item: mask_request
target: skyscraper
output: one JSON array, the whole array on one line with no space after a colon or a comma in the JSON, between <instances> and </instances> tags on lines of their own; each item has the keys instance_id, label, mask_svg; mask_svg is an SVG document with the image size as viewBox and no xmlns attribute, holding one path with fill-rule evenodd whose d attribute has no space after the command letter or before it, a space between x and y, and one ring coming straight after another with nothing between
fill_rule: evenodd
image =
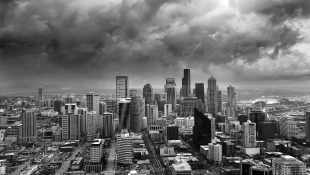
<instances>
[{"instance_id":1,"label":"skyscraper","mask_svg":"<svg viewBox=\"0 0 310 175\"><path fill-rule=\"evenodd\" d=\"M170 104L164 104L164 116L168 116L172 111L172 105Z\"/></svg>"},{"instance_id":2,"label":"skyscraper","mask_svg":"<svg viewBox=\"0 0 310 175\"><path fill-rule=\"evenodd\" d=\"M154 94L154 99L157 103L158 106L160 102L160 100L162 100L164 95L160 93L156 93L158 94Z\"/></svg>"},{"instance_id":3,"label":"skyscraper","mask_svg":"<svg viewBox=\"0 0 310 175\"><path fill-rule=\"evenodd\" d=\"M229 117L234 117L234 118L236 117L235 110L237 106L236 101L236 96L235 98L236 94L234 88L230 84L228 88L227 86L227 103L226 116Z\"/></svg>"},{"instance_id":4,"label":"skyscraper","mask_svg":"<svg viewBox=\"0 0 310 175\"><path fill-rule=\"evenodd\" d=\"M43 100L44 90L44 88L43 87L39 87L38 90L38 98L39 100Z\"/></svg>"},{"instance_id":5,"label":"skyscraper","mask_svg":"<svg viewBox=\"0 0 310 175\"><path fill-rule=\"evenodd\" d=\"M119 100L119 126L118 130L121 131L123 129L128 129L129 131L130 127L130 111L131 99L129 98L123 98Z\"/></svg>"},{"instance_id":6,"label":"skyscraper","mask_svg":"<svg viewBox=\"0 0 310 175\"><path fill-rule=\"evenodd\" d=\"M251 148L256 147L256 124L254 123L252 123L249 121L245 123L243 123L243 146L247 148Z\"/></svg>"},{"instance_id":7,"label":"skyscraper","mask_svg":"<svg viewBox=\"0 0 310 175\"><path fill-rule=\"evenodd\" d=\"M130 90L129 88L129 97L137 96L141 96L141 94L140 89L135 88L131 88Z\"/></svg>"},{"instance_id":8,"label":"skyscraper","mask_svg":"<svg viewBox=\"0 0 310 175\"><path fill-rule=\"evenodd\" d=\"M76 104L74 103L70 104L64 104L66 105L62 107L62 114L66 115L71 114L77 114L78 108Z\"/></svg>"},{"instance_id":9,"label":"skyscraper","mask_svg":"<svg viewBox=\"0 0 310 175\"><path fill-rule=\"evenodd\" d=\"M208 113L212 114L214 117L217 114L218 110L218 101L217 103L218 95L218 91L216 83L216 79L211 75L211 76L208 80L207 97L207 103Z\"/></svg>"},{"instance_id":10,"label":"skyscraper","mask_svg":"<svg viewBox=\"0 0 310 175\"><path fill-rule=\"evenodd\" d=\"M222 94L220 90L218 90L217 91L217 112L222 112ZM218 89L218 87L216 88Z\"/></svg>"},{"instance_id":11,"label":"skyscraper","mask_svg":"<svg viewBox=\"0 0 310 175\"><path fill-rule=\"evenodd\" d=\"M194 109L196 105L197 97L184 97L181 103L181 107L182 105L181 109L182 117L186 117L193 116L194 114Z\"/></svg>"},{"instance_id":12,"label":"skyscraper","mask_svg":"<svg viewBox=\"0 0 310 175\"><path fill-rule=\"evenodd\" d=\"M158 106L156 105L146 105L146 110L148 114L147 119L147 126L154 125L155 125L155 122L158 118Z\"/></svg>"},{"instance_id":13,"label":"skyscraper","mask_svg":"<svg viewBox=\"0 0 310 175\"><path fill-rule=\"evenodd\" d=\"M37 114L34 114L33 111L26 111L21 114L22 126L22 141L25 142L36 141L37 137L37 118Z\"/></svg>"},{"instance_id":14,"label":"skyscraper","mask_svg":"<svg viewBox=\"0 0 310 175\"><path fill-rule=\"evenodd\" d=\"M172 104L172 111L175 111L176 103L176 88L175 79L173 78L167 78L166 81L165 89L166 89L167 96L166 100L166 104Z\"/></svg>"},{"instance_id":15,"label":"skyscraper","mask_svg":"<svg viewBox=\"0 0 310 175\"><path fill-rule=\"evenodd\" d=\"M86 94L86 101L87 109L89 112L92 111L96 111L97 116L99 113L99 94L93 93L94 92L90 92Z\"/></svg>"},{"instance_id":16,"label":"skyscraper","mask_svg":"<svg viewBox=\"0 0 310 175\"><path fill-rule=\"evenodd\" d=\"M272 169L273 175L305 175L306 173L306 164L303 162L291 156L287 155L282 155L280 156L282 157L273 159L272 164Z\"/></svg>"},{"instance_id":17,"label":"skyscraper","mask_svg":"<svg viewBox=\"0 0 310 175\"><path fill-rule=\"evenodd\" d=\"M130 115L130 130L137 133L141 132L142 126L142 120L145 115L145 101L143 97L131 97Z\"/></svg>"},{"instance_id":18,"label":"skyscraper","mask_svg":"<svg viewBox=\"0 0 310 175\"><path fill-rule=\"evenodd\" d=\"M196 83L195 86L195 96L197 97L197 101L199 99L201 99L202 103L206 104L205 103L205 98L204 87L204 83Z\"/></svg>"},{"instance_id":19,"label":"skyscraper","mask_svg":"<svg viewBox=\"0 0 310 175\"><path fill-rule=\"evenodd\" d=\"M208 143L211 143L212 137L212 124L211 120L197 109L195 107L194 112L194 118L193 137L193 143L197 146L199 147L201 145L208 145Z\"/></svg>"},{"instance_id":20,"label":"skyscraper","mask_svg":"<svg viewBox=\"0 0 310 175\"><path fill-rule=\"evenodd\" d=\"M153 89L152 87L149 83L147 84L143 87L143 96L145 99L145 104L153 104L154 98L153 93Z\"/></svg>"},{"instance_id":21,"label":"skyscraper","mask_svg":"<svg viewBox=\"0 0 310 175\"><path fill-rule=\"evenodd\" d=\"M306 122L306 141L310 141L310 112L306 112L305 114Z\"/></svg>"},{"instance_id":22,"label":"skyscraper","mask_svg":"<svg viewBox=\"0 0 310 175\"><path fill-rule=\"evenodd\" d=\"M107 103L103 101L100 101L99 104L99 115L102 115L107 112Z\"/></svg>"},{"instance_id":23,"label":"skyscraper","mask_svg":"<svg viewBox=\"0 0 310 175\"><path fill-rule=\"evenodd\" d=\"M184 69L184 77L182 79L182 87L185 86L186 86L187 90L186 89L187 95L190 94L191 94L191 82L190 73L190 69ZM187 97L186 94L183 94L184 97Z\"/></svg>"},{"instance_id":24,"label":"skyscraper","mask_svg":"<svg viewBox=\"0 0 310 175\"><path fill-rule=\"evenodd\" d=\"M54 100L54 106L53 104L54 111L59 112L57 113L61 114L61 110L62 102L61 100Z\"/></svg>"},{"instance_id":25,"label":"skyscraper","mask_svg":"<svg viewBox=\"0 0 310 175\"><path fill-rule=\"evenodd\" d=\"M87 113L86 120L86 125L87 137L87 141L91 141L95 139L96 137L96 132L98 131L99 127L99 115L95 112L97 111L91 111Z\"/></svg>"},{"instance_id":26,"label":"skyscraper","mask_svg":"<svg viewBox=\"0 0 310 175\"><path fill-rule=\"evenodd\" d=\"M129 80L128 76L116 76L116 99L118 104L120 102L118 101L122 98L128 98L129 96L128 92L129 88ZM117 114L119 111L119 106L117 103L116 108L117 108L116 110Z\"/></svg>"},{"instance_id":27,"label":"skyscraper","mask_svg":"<svg viewBox=\"0 0 310 175\"><path fill-rule=\"evenodd\" d=\"M71 114L65 114L67 115L62 115L62 139L63 141L74 140L80 140L81 128L80 123L81 125L81 115Z\"/></svg>"},{"instance_id":28,"label":"skyscraper","mask_svg":"<svg viewBox=\"0 0 310 175\"><path fill-rule=\"evenodd\" d=\"M114 134L113 118L113 114L111 113L104 113L103 115L99 116L99 124L100 134L101 138L111 138Z\"/></svg>"},{"instance_id":29,"label":"skyscraper","mask_svg":"<svg viewBox=\"0 0 310 175\"><path fill-rule=\"evenodd\" d=\"M117 138L117 145L116 149L117 157L117 161L118 163L127 164L132 164L133 159L133 155L132 148L133 150L132 143L132 138L127 130L123 130L116 136Z\"/></svg>"}]
</instances>

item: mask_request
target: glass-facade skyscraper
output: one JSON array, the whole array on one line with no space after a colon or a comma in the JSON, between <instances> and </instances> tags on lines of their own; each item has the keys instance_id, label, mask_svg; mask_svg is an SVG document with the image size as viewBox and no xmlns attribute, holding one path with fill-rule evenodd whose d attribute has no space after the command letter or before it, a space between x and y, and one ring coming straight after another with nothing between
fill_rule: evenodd
<instances>
[{"instance_id":1,"label":"glass-facade skyscraper","mask_svg":"<svg viewBox=\"0 0 310 175\"><path fill-rule=\"evenodd\" d=\"M118 104L120 99L123 98L128 98L129 96L129 80L128 76L116 76L116 100L117 102L116 109L117 107L116 111L118 114L119 110L119 106Z\"/></svg>"}]
</instances>

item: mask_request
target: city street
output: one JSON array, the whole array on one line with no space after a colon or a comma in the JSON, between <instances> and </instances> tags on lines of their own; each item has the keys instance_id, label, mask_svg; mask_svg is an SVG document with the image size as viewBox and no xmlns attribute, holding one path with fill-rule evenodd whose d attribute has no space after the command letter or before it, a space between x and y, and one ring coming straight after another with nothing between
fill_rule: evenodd
<instances>
[{"instance_id":1,"label":"city street","mask_svg":"<svg viewBox=\"0 0 310 175\"><path fill-rule=\"evenodd\" d=\"M112 142L111 144L111 148L108 150L110 151L109 156L107 162L107 166L106 171L115 171L116 159L116 142Z\"/></svg>"},{"instance_id":2,"label":"city street","mask_svg":"<svg viewBox=\"0 0 310 175\"><path fill-rule=\"evenodd\" d=\"M57 171L55 174L60 175L64 174L68 169L70 165L71 160L74 160L77 153L81 151L81 148L80 147L76 149L68 160L69 161L65 161Z\"/></svg>"}]
</instances>

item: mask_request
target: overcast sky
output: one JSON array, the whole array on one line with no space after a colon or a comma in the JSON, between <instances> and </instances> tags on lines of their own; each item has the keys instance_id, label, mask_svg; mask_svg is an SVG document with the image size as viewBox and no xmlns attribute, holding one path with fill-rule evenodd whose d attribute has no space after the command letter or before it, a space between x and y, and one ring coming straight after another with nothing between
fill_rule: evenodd
<instances>
[{"instance_id":1,"label":"overcast sky","mask_svg":"<svg viewBox=\"0 0 310 175\"><path fill-rule=\"evenodd\" d=\"M165 78L170 77L176 78L177 86L180 86L184 67L191 69L192 84L199 82L206 83L211 74L217 79L220 86L225 87L231 84L236 87L247 86L261 86L282 87L297 86L310 87L310 0L122 0L23 0L17 1L1 0L0 11L1 42L0 47L0 88L32 84L44 84L66 86L82 86L100 88L115 88L115 75L129 75L130 87L138 87L142 88L145 83L151 83L155 87L163 88Z\"/></svg>"}]
</instances>

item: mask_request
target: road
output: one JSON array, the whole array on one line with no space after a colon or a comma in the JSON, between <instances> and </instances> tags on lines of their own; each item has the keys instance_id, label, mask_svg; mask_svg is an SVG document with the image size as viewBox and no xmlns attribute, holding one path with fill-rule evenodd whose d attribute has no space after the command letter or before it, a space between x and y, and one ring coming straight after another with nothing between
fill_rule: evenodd
<instances>
[{"instance_id":1,"label":"road","mask_svg":"<svg viewBox=\"0 0 310 175\"><path fill-rule=\"evenodd\" d=\"M29 166L31 161L30 162L31 159L25 163L21 165L14 171L9 175L19 175L21 171L22 170L26 167Z\"/></svg>"},{"instance_id":2,"label":"road","mask_svg":"<svg viewBox=\"0 0 310 175\"><path fill-rule=\"evenodd\" d=\"M106 171L115 171L116 157L116 142L112 142L111 145L109 156L107 162L107 167Z\"/></svg>"},{"instance_id":3,"label":"road","mask_svg":"<svg viewBox=\"0 0 310 175\"><path fill-rule=\"evenodd\" d=\"M71 160L74 160L77 153L81 151L81 147L78 148L74 151L69 159L63 163L62 164L60 168L59 168L55 174L60 175L64 174L68 169L70 165Z\"/></svg>"},{"instance_id":4,"label":"road","mask_svg":"<svg viewBox=\"0 0 310 175\"><path fill-rule=\"evenodd\" d=\"M161 165L161 164L153 147L152 143L150 142L148 137L147 134L144 134L145 139L146 137L147 145L148 143L150 150L151 148L151 151L154 156L155 161L157 164L161 174L163 175L165 174L164 169Z\"/></svg>"}]
</instances>

